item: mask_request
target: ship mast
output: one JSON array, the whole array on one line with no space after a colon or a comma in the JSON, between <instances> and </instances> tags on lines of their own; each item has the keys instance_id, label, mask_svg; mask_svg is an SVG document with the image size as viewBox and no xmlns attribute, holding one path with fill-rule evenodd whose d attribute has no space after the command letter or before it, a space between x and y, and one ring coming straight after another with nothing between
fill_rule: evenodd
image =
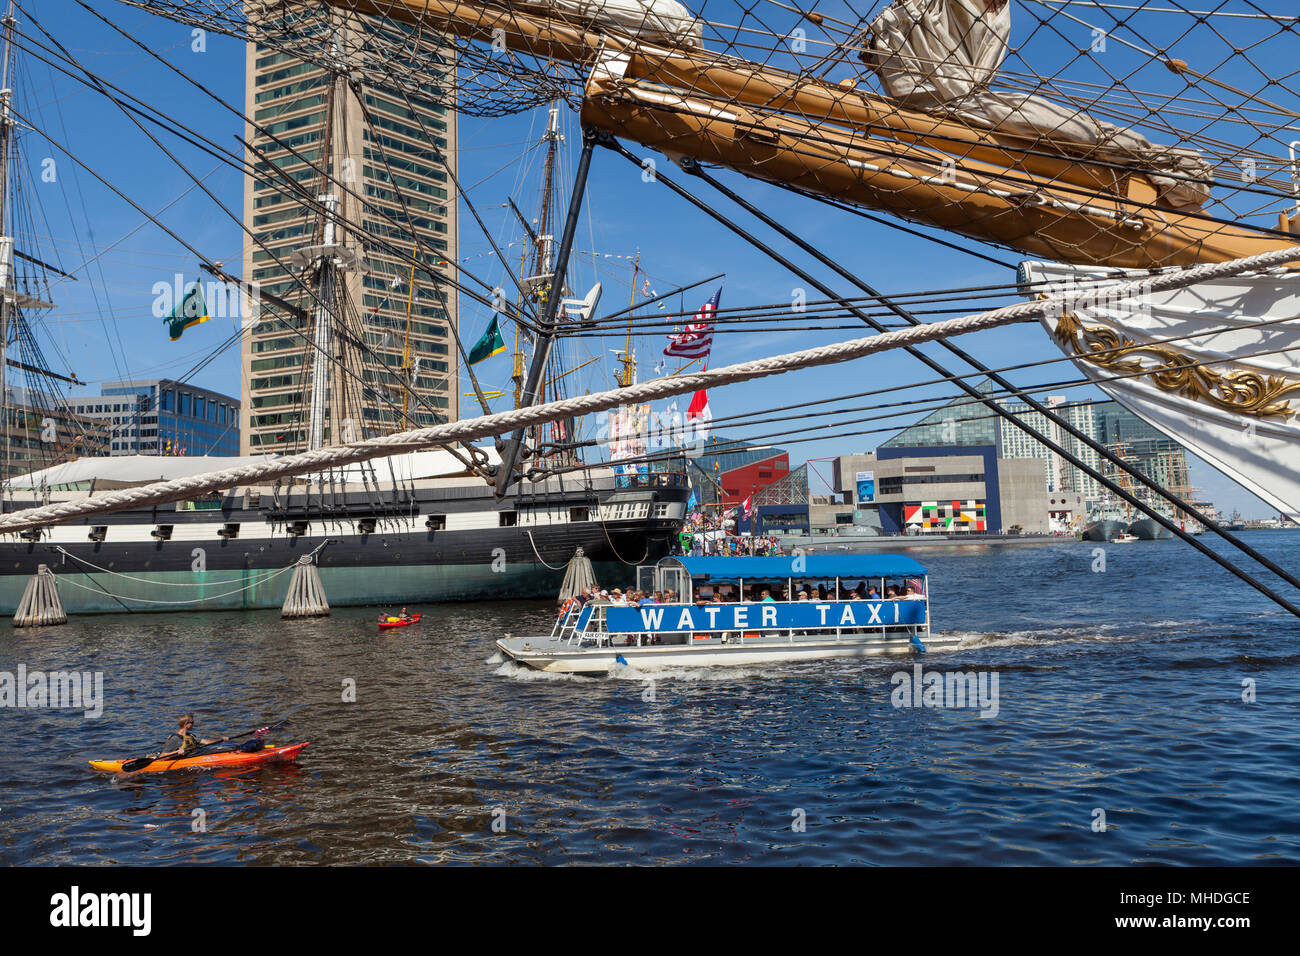
<instances>
[{"instance_id":1,"label":"ship mast","mask_svg":"<svg viewBox=\"0 0 1300 956\"><path fill-rule=\"evenodd\" d=\"M6 234L8 222L7 213L9 185L8 172L13 125L11 105L12 93L8 83L12 35L14 23L13 4L10 0L4 17L3 70L0 79L0 427L4 436L3 481L8 481L10 469L10 414L7 387L8 346L11 298L16 301L16 289L13 284L14 272L14 239ZM0 513L3 513L3 495L0 493Z\"/></svg>"},{"instance_id":2,"label":"ship mast","mask_svg":"<svg viewBox=\"0 0 1300 956\"><path fill-rule=\"evenodd\" d=\"M621 387L628 387L636 383L636 358L631 343L637 284L639 273L639 249L635 258L627 331L624 350L618 357L620 368L616 376L617 384Z\"/></svg>"},{"instance_id":3,"label":"ship mast","mask_svg":"<svg viewBox=\"0 0 1300 956\"><path fill-rule=\"evenodd\" d=\"M544 393L544 377L555 335L556 318L565 287L565 276L584 196L588 173L598 134L594 129L583 129L583 143L560 241L552 259L553 238L548 210L553 190L554 160L558 143L563 141L558 129L558 106L551 106L546 139L548 144L543 199L543 218L539 222L537 273L524 282L533 289L543 289L535 347L519 401L520 408L536 404ZM496 480L496 495L503 498L512 482L526 432L520 428L498 446L501 450L501 461Z\"/></svg>"},{"instance_id":4,"label":"ship mast","mask_svg":"<svg viewBox=\"0 0 1300 956\"><path fill-rule=\"evenodd\" d=\"M330 84L326 107L326 126L323 139L322 192L316 198L322 209L318 244L297 249L289 258L291 262L312 272L316 306L313 312L311 377L309 381L307 451L315 451L331 443L341 443L352 439L342 434L337 414L327 437L327 413L331 400L331 371L334 355L334 326L339 320L339 291L344 272L360 268L361 258L356 251L343 245L339 234L340 200L336 191L324 192L329 183L328 171L333 163L334 136L341 80L337 75Z\"/></svg>"}]
</instances>

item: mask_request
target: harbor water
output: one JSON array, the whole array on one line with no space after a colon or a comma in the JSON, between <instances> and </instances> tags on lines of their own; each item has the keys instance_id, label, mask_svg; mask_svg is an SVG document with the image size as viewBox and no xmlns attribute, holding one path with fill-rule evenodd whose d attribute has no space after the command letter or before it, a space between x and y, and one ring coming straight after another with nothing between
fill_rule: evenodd
<instances>
[{"instance_id":1,"label":"harbor water","mask_svg":"<svg viewBox=\"0 0 1300 956\"><path fill-rule=\"evenodd\" d=\"M868 864L1259 864L1300 862L1300 622L1178 541L1107 545L1066 540L929 547L914 553L931 570L933 627L966 638L956 650L903 658L563 677L521 671L493 653L496 637L549 631L554 604L514 602L425 606L420 625L381 633L374 609L341 609L325 620L282 622L274 612L79 616L65 626L0 632L0 672L101 672L102 715L45 707L0 706L0 863L7 864ZM91 772L86 761L155 751L182 712L195 711L200 735L239 734L303 704L310 705L272 735L277 742L311 740L299 764L250 770L119 777ZM995 706L901 706L901 687L934 673L972 673L996 690ZM1294 570L1300 532L1260 531L1243 538Z\"/></svg>"}]
</instances>

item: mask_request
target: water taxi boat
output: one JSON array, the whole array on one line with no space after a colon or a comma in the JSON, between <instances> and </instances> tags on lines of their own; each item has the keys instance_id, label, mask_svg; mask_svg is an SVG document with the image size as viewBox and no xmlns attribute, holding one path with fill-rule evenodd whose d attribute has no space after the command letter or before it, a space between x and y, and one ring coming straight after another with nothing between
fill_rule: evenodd
<instances>
[{"instance_id":1,"label":"water taxi boat","mask_svg":"<svg viewBox=\"0 0 1300 956\"><path fill-rule=\"evenodd\" d=\"M563 609L549 636L503 637L496 644L505 657L539 671L601 675L621 666L644 669L674 666L717 666L922 652L931 647L957 644L961 639L930 633L928 571L914 559L892 554L861 555L798 555L774 557L668 557L638 568L638 588L664 595L664 602L638 606L595 603Z\"/></svg>"}]
</instances>

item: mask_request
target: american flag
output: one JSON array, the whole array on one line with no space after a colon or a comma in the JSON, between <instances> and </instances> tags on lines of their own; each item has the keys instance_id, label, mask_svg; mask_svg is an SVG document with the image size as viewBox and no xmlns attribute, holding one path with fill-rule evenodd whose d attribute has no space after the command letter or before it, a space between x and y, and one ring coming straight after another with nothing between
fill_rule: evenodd
<instances>
[{"instance_id":1,"label":"american flag","mask_svg":"<svg viewBox=\"0 0 1300 956\"><path fill-rule=\"evenodd\" d=\"M712 344L713 332L710 320L715 316L720 298L721 289L695 314L693 323L687 325L682 333L669 336L669 342L663 354L695 359L708 357Z\"/></svg>"}]
</instances>

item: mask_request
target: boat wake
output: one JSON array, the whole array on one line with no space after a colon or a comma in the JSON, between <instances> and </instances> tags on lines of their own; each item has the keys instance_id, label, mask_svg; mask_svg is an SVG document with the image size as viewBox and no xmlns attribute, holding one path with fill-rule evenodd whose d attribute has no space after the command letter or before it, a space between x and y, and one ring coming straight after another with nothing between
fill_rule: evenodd
<instances>
[{"instance_id":1,"label":"boat wake","mask_svg":"<svg viewBox=\"0 0 1300 956\"><path fill-rule=\"evenodd\" d=\"M578 674L556 673L537 670L512 660L502 660L502 655L498 654L488 660L488 663L497 663L501 664L493 672L494 676L500 676L523 682L569 682L591 679Z\"/></svg>"},{"instance_id":2,"label":"boat wake","mask_svg":"<svg viewBox=\"0 0 1300 956\"><path fill-rule=\"evenodd\" d=\"M1117 643L1178 637L1184 634L1190 629L1208 623L1200 620L1163 620L1143 623L1140 631L1135 631L1131 624L1073 625L1003 632L986 632L953 630L940 632L946 637L960 637L961 643L954 650L1033 646L1038 647L1050 645L1085 642Z\"/></svg>"}]
</instances>

